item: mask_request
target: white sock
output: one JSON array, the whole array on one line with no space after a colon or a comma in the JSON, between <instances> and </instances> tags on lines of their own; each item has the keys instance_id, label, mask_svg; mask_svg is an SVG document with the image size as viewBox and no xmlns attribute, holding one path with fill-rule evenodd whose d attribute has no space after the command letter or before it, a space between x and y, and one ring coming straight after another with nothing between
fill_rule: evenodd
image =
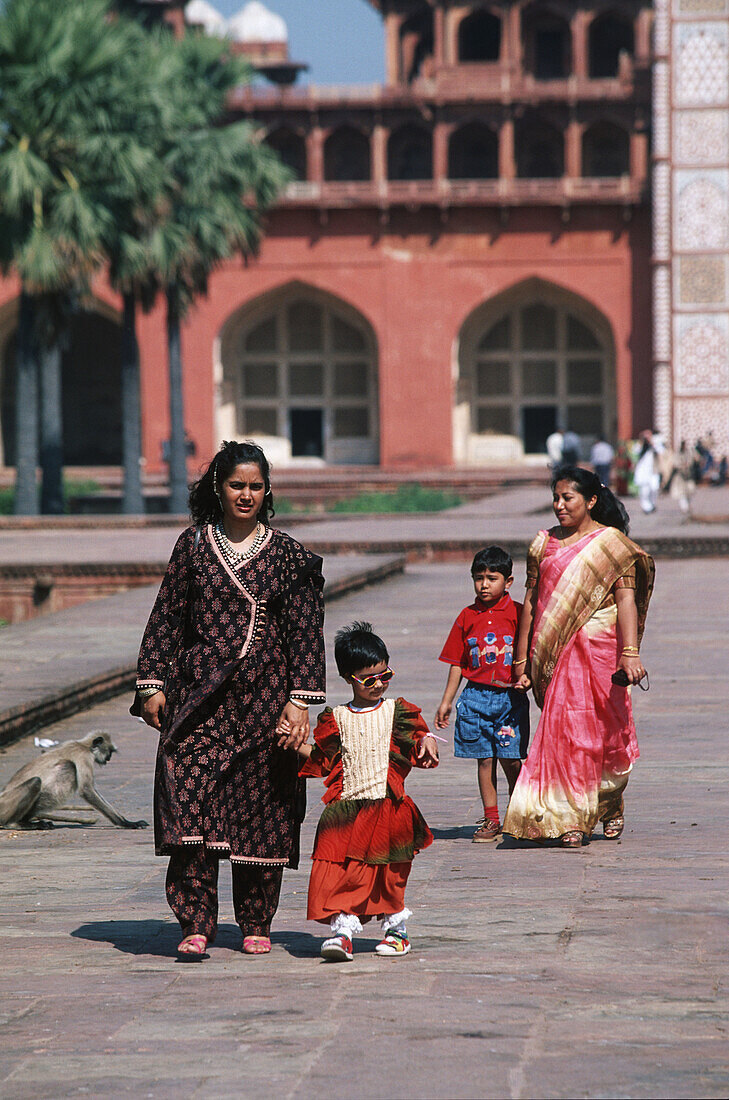
<instances>
[{"instance_id":1,"label":"white sock","mask_svg":"<svg viewBox=\"0 0 729 1100\"><path fill-rule=\"evenodd\" d=\"M330 919L330 928L333 935L338 935L343 934L352 939L354 935L363 931L362 925L358 917L353 914L341 913Z\"/></svg>"},{"instance_id":2,"label":"white sock","mask_svg":"<svg viewBox=\"0 0 729 1100\"><path fill-rule=\"evenodd\" d=\"M406 935L406 922L412 915L412 911L407 908L405 908L397 913L386 915L382 920L382 931L384 935L390 932L397 932Z\"/></svg>"}]
</instances>

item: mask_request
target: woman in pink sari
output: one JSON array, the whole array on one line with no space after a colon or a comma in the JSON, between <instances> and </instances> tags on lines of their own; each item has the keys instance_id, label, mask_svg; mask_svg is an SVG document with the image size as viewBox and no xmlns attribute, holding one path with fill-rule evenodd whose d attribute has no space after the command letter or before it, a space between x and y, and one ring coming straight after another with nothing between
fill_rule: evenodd
<instances>
[{"instance_id":1,"label":"woman in pink sari","mask_svg":"<svg viewBox=\"0 0 729 1100\"><path fill-rule=\"evenodd\" d=\"M647 675L638 652L654 578L653 560L627 537L628 516L621 504L592 472L571 465L557 470L552 484L553 504L559 526L540 532L530 547L527 565L527 592L521 617L513 671L516 686L524 691L531 687L542 714L533 742L510 801L502 831L527 840L560 839L563 846L578 848L602 820L605 838L617 839L624 829L623 793L638 752L629 687ZM623 684L612 681L617 672Z\"/></svg>"}]
</instances>

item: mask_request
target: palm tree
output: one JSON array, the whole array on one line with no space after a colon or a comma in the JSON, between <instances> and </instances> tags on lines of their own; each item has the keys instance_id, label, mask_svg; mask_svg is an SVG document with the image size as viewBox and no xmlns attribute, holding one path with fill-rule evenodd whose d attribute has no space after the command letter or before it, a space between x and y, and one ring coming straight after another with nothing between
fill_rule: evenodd
<instances>
[{"instance_id":1,"label":"palm tree","mask_svg":"<svg viewBox=\"0 0 729 1100\"><path fill-rule=\"evenodd\" d=\"M160 159L168 175L168 191L164 214L149 238L155 281L166 296L170 401L170 512L185 512L187 505L187 472L182 377L181 323L195 298L206 293L211 272L237 252L247 257L256 251L262 232L262 213L274 201L291 176L273 151L260 140L260 132L248 122L223 122L229 92L251 76L247 66L228 55L226 44L192 34L181 42L169 43L180 69L174 84L174 104L178 118L185 120L160 151Z\"/></svg>"},{"instance_id":2,"label":"palm tree","mask_svg":"<svg viewBox=\"0 0 729 1100\"><path fill-rule=\"evenodd\" d=\"M16 512L36 512L35 472L38 459L38 409L34 391L40 393L40 457L43 470L42 509L55 512L62 510L62 435L60 385L61 351L70 313L89 291L90 280L104 260L103 241L110 233L109 196L118 178L139 178L138 148L121 125L120 112L128 100L135 41L142 31L122 19L110 20L108 0L8 0L0 15L0 267L17 271L23 287L20 302L17 407L18 464L16 478Z\"/></svg>"}]
</instances>

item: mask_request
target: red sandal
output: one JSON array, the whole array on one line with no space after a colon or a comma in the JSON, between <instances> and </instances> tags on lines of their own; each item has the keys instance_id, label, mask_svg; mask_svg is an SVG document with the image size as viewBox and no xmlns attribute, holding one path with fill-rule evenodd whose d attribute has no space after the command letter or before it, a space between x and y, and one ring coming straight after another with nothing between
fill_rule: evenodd
<instances>
[{"instance_id":1,"label":"red sandal","mask_svg":"<svg viewBox=\"0 0 729 1100\"><path fill-rule=\"evenodd\" d=\"M198 962L203 960L207 955L207 937L202 934L190 934L181 941L177 948L177 956L180 961L191 962Z\"/></svg>"},{"instance_id":2,"label":"red sandal","mask_svg":"<svg viewBox=\"0 0 729 1100\"><path fill-rule=\"evenodd\" d=\"M269 953L271 950L271 941L268 936L254 935L246 935L243 941L243 949L244 953L254 955Z\"/></svg>"}]
</instances>

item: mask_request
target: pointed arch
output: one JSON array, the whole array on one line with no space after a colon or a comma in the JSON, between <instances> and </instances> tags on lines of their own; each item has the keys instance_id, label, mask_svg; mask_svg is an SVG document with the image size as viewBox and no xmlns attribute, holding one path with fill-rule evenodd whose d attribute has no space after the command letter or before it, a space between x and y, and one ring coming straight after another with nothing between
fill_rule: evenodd
<instances>
[{"instance_id":1,"label":"pointed arch","mask_svg":"<svg viewBox=\"0 0 729 1100\"><path fill-rule=\"evenodd\" d=\"M498 177L498 137L495 131L481 121L474 120L464 124L452 133L449 144L449 168L448 173L450 179L485 179Z\"/></svg>"},{"instance_id":2,"label":"pointed arch","mask_svg":"<svg viewBox=\"0 0 729 1100\"><path fill-rule=\"evenodd\" d=\"M216 368L219 396L216 413L218 435L253 438L262 445L273 462L283 465L303 463L328 464L376 464L379 460L378 369L377 342L373 328L363 314L344 299L295 279L237 308L224 323L217 342Z\"/></svg>"},{"instance_id":3,"label":"pointed arch","mask_svg":"<svg viewBox=\"0 0 729 1100\"><path fill-rule=\"evenodd\" d=\"M498 62L501 53L502 21L498 16L487 10L482 9L465 16L458 27L458 57L460 62Z\"/></svg>"},{"instance_id":4,"label":"pointed arch","mask_svg":"<svg viewBox=\"0 0 729 1100\"><path fill-rule=\"evenodd\" d=\"M370 139L362 130L350 125L342 125L330 133L324 144L324 178L328 181L366 181L370 179L371 171L371 160Z\"/></svg>"},{"instance_id":5,"label":"pointed arch","mask_svg":"<svg viewBox=\"0 0 729 1100\"><path fill-rule=\"evenodd\" d=\"M514 459L523 454L544 454L546 437L554 430L573 429L581 438L584 453L599 434L612 434L615 404L615 345L610 322L594 304L574 292L539 278L526 279L476 307L463 322L457 344L458 385L454 416L455 459L464 464Z\"/></svg>"},{"instance_id":6,"label":"pointed arch","mask_svg":"<svg viewBox=\"0 0 729 1100\"><path fill-rule=\"evenodd\" d=\"M68 344L62 355L63 465L94 466L119 465L121 461L122 437L121 386L121 319L118 312L104 300L94 297L83 310L79 310L71 319ZM15 462L15 365L18 298L0 307L0 465L12 466Z\"/></svg>"}]
</instances>

